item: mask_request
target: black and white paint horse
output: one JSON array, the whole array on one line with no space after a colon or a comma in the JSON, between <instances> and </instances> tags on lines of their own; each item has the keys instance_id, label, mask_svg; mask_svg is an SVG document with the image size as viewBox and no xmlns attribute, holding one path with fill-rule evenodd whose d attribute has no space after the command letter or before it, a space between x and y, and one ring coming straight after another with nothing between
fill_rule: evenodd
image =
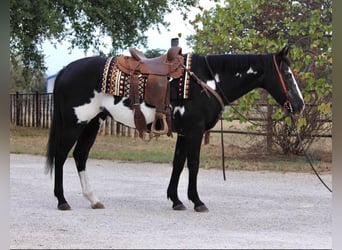
<instances>
[{"instance_id":1,"label":"black and white paint horse","mask_svg":"<svg viewBox=\"0 0 342 250\"><path fill-rule=\"evenodd\" d=\"M115 120L134 128L133 111L129 108L128 97L117 97L101 92L101 77L106 58L96 57L89 57L72 62L68 66L61 70L56 79L54 90L54 109L53 120L48 143L47 158L47 169L52 173L54 167L55 174L54 193L58 200L58 209L63 210L71 209L63 193L63 166L70 150L76 144L73 153L81 184L83 195L90 201L92 208L103 208L103 205L91 189L86 171L86 163L88 155L97 135L101 120L110 114ZM192 59L191 71L200 79L216 91L221 97L225 106L253 89L258 88L265 88L280 105L284 106L285 110L293 114L300 113L304 107L304 101L287 59L288 46L276 54L214 55L203 56L191 53ZM173 203L173 210L182 210L186 208L178 197L178 182L186 160L189 171L188 197L194 204L194 209L199 212L209 211L200 198L197 189L197 178L199 167L201 143L204 132L212 128L216 123L222 108L219 101L212 94L208 95L192 76L190 82L190 97L185 100L172 100L172 130L178 134L174 153L172 173L167 191L167 196ZM141 109L148 123L152 123L156 109L142 102Z\"/></svg>"}]
</instances>

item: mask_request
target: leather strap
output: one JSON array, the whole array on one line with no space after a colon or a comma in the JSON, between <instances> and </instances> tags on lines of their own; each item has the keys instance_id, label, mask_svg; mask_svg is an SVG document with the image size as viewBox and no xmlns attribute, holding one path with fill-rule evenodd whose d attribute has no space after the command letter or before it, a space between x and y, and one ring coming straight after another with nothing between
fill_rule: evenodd
<instances>
[{"instance_id":1,"label":"leather strap","mask_svg":"<svg viewBox=\"0 0 342 250\"><path fill-rule=\"evenodd\" d=\"M132 73L130 76L130 94L129 98L131 103L131 107L133 108L134 114L134 118L135 126L139 133L139 137L143 138L143 135L144 131L147 131L147 127L145 118L140 108L139 88L138 86L139 82L139 78L137 74Z\"/></svg>"},{"instance_id":2,"label":"leather strap","mask_svg":"<svg viewBox=\"0 0 342 250\"><path fill-rule=\"evenodd\" d=\"M198 77L195 73L191 71L183 65L184 68L190 76L192 76L196 81L204 90L206 93L208 97L210 97L209 93L206 91L208 91L216 98L219 103L221 107L221 112L223 112L224 108L224 103L220 95L212 88L199 78Z\"/></svg>"},{"instance_id":3,"label":"leather strap","mask_svg":"<svg viewBox=\"0 0 342 250\"><path fill-rule=\"evenodd\" d=\"M273 55L273 61L278 75L283 89L285 93L287 100L287 101L291 101L290 100L288 93L288 90L287 90L285 82L281 73L278 65L276 61L276 57L277 56Z\"/></svg>"}]
</instances>

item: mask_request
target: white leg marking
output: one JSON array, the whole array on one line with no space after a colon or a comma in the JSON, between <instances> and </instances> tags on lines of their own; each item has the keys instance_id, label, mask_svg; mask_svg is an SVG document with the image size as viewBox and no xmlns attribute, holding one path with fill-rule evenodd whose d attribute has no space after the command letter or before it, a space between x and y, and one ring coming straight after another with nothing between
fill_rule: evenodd
<instances>
[{"instance_id":1,"label":"white leg marking","mask_svg":"<svg viewBox=\"0 0 342 250\"><path fill-rule=\"evenodd\" d=\"M181 116L183 116L185 112L185 107L183 106L176 106L174 109L173 115L174 114L177 112L179 112Z\"/></svg>"},{"instance_id":2,"label":"white leg marking","mask_svg":"<svg viewBox=\"0 0 342 250\"><path fill-rule=\"evenodd\" d=\"M80 182L81 182L82 192L84 196L85 197L90 201L91 205L94 205L99 202L99 200L96 196L91 189L91 186L90 186L88 177L86 171L81 171L77 174L79 174Z\"/></svg>"}]
</instances>

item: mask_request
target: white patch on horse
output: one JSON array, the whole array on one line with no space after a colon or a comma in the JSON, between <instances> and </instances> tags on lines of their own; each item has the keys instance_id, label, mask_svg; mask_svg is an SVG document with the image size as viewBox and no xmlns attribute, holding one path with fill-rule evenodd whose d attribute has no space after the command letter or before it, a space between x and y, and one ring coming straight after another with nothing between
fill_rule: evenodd
<instances>
[{"instance_id":1,"label":"white patch on horse","mask_svg":"<svg viewBox=\"0 0 342 250\"><path fill-rule=\"evenodd\" d=\"M215 78L216 82L218 83L220 81L218 73L217 75L216 73Z\"/></svg>"},{"instance_id":2,"label":"white patch on horse","mask_svg":"<svg viewBox=\"0 0 342 250\"><path fill-rule=\"evenodd\" d=\"M90 99L90 102L79 106L78 107L74 107L74 111L79 123L86 122L88 122L96 116L101 110L100 111L101 103L101 94L95 91L94 92L94 97Z\"/></svg>"},{"instance_id":3,"label":"white patch on horse","mask_svg":"<svg viewBox=\"0 0 342 250\"><path fill-rule=\"evenodd\" d=\"M173 115L174 113L174 116L176 112L179 112L181 116L183 116L185 112L185 107L183 106L176 106L174 109Z\"/></svg>"},{"instance_id":4,"label":"white patch on horse","mask_svg":"<svg viewBox=\"0 0 342 250\"><path fill-rule=\"evenodd\" d=\"M208 80L206 83L208 86L215 90L216 90L216 83L218 83L220 79L219 80L219 75L217 74L214 76L215 80Z\"/></svg>"},{"instance_id":5,"label":"white patch on horse","mask_svg":"<svg viewBox=\"0 0 342 250\"><path fill-rule=\"evenodd\" d=\"M252 74L256 75L258 72L253 70L253 68L251 67L245 72L248 74Z\"/></svg>"},{"instance_id":6,"label":"white patch on horse","mask_svg":"<svg viewBox=\"0 0 342 250\"><path fill-rule=\"evenodd\" d=\"M290 73L292 77L292 79L295 85L296 89L296 90L298 94L302 100L304 103L304 101L303 97L299 88L296 80L291 69L289 67L288 69L288 73Z\"/></svg>"},{"instance_id":7,"label":"white patch on horse","mask_svg":"<svg viewBox=\"0 0 342 250\"><path fill-rule=\"evenodd\" d=\"M114 101L113 96L107 94L104 100L103 105L112 116L114 120L118 121L130 127L135 128L134 117L134 111L124 105L124 101L129 98L128 97L124 98L118 103L115 105L113 105ZM147 107L145 103L141 103L140 108L145 117L146 123L151 123L154 121L155 115L155 108L153 108Z\"/></svg>"},{"instance_id":8,"label":"white patch on horse","mask_svg":"<svg viewBox=\"0 0 342 250\"><path fill-rule=\"evenodd\" d=\"M238 72L234 75L237 77L240 77L241 79L242 75L242 74Z\"/></svg>"},{"instance_id":9,"label":"white patch on horse","mask_svg":"<svg viewBox=\"0 0 342 250\"><path fill-rule=\"evenodd\" d=\"M129 97L122 98L121 101L114 105L114 96L105 93L99 92L94 91L94 97L90 99L90 102L76 107L74 107L75 114L78 120L78 123L87 122L87 123L91 120L97 115L105 108L111 115L113 119L130 127L135 128L134 117L133 111L128 107L126 107L123 102ZM147 124L153 122L155 115L155 108L148 107L143 101L140 106L141 110L145 117Z\"/></svg>"},{"instance_id":10,"label":"white patch on horse","mask_svg":"<svg viewBox=\"0 0 342 250\"><path fill-rule=\"evenodd\" d=\"M82 192L84 196L85 197L90 201L91 205L94 205L100 202L98 198L96 196L91 189L91 186L90 186L88 177L86 171L81 171L77 174L79 174L80 182L81 182Z\"/></svg>"},{"instance_id":11,"label":"white patch on horse","mask_svg":"<svg viewBox=\"0 0 342 250\"><path fill-rule=\"evenodd\" d=\"M206 83L208 86L215 90L216 90L216 85L214 80L208 80Z\"/></svg>"}]
</instances>

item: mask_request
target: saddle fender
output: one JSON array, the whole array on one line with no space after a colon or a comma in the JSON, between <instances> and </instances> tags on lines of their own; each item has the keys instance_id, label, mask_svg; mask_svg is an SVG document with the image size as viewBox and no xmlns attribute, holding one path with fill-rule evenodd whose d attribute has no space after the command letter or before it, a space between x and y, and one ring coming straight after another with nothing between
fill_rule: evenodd
<instances>
[{"instance_id":1,"label":"saddle fender","mask_svg":"<svg viewBox=\"0 0 342 250\"><path fill-rule=\"evenodd\" d=\"M129 49L132 56L121 56L116 58L117 67L123 72L130 75L130 96L129 96L134 113L135 125L139 132L139 136L142 137L144 131L146 131L146 122L138 104L139 92L138 87L139 81L138 76L143 75L147 76L147 79L144 93L144 99L146 103L156 108L156 115L151 128L151 132L156 135L161 135L166 134L171 137L172 133L171 122L170 95L170 88L168 80L169 77L175 78L179 78L183 75L184 71L183 67L184 63L184 58L181 54L181 48L176 46L170 48L167 53L159 57L152 58L148 58L140 51L134 48ZM157 130L157 123L159 122L161 129Z\"/></svg>"}]
</instances>

